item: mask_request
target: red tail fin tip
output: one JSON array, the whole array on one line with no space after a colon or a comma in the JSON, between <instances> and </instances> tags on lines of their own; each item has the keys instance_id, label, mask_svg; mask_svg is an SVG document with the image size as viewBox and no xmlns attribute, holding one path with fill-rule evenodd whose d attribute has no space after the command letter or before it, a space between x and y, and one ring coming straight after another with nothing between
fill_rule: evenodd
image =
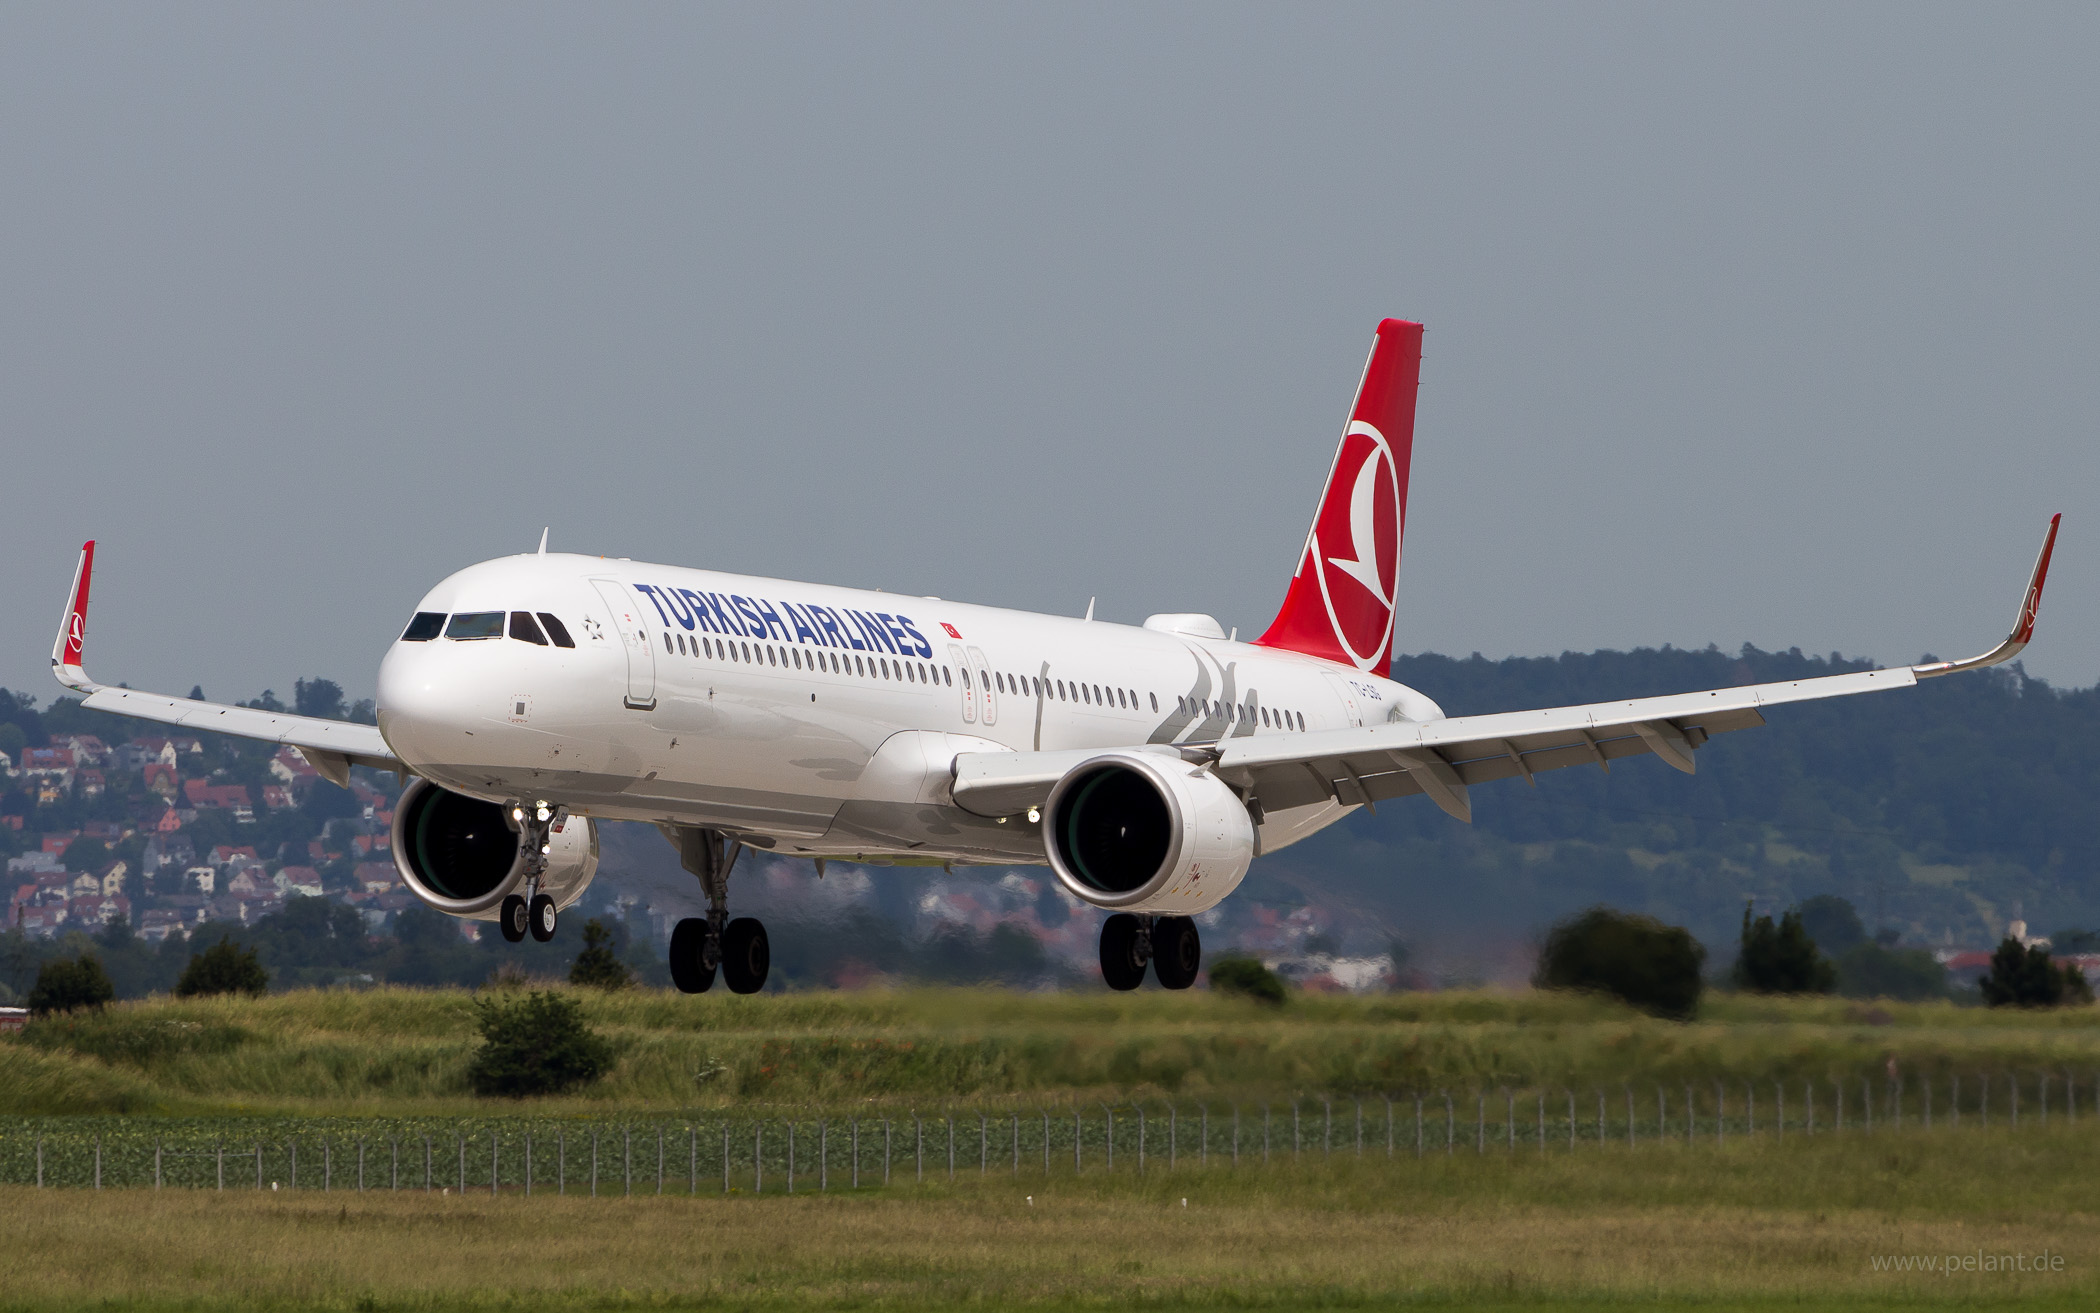
<instances>
[{"instance_id":1,"label":"red tail fin tip","mask_svg":"<svg viewBox=\"0 0 2100 1313\"><path fill-rule=\"evenodd\" d=\"M1401 543L1403 537L1423 331L1419 323L1388 319L1381 322L1305 546L1282 608L1258 644L1299 652L1385 675L1390 667Z\"/></svg>"}]
</instances>

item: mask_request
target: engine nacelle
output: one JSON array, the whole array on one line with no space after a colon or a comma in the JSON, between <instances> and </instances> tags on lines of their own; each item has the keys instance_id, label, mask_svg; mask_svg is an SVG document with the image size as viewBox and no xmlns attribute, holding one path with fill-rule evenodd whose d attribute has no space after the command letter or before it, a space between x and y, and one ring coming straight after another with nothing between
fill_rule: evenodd
<instances>
[{"instance_id":1,"label":"engine nacelle","mask_svg":"<svg viewBox=\"0 0 2100 1313\"><path fill-rule=\"evenodd\" d=\"M1211 771L1162 754L1111 751L1075 767L1054 786L1044 807L1043 828L1048 859L1059 880L1073 895L1095 905L1121 911L1188 915L1208 910L1233 891L1247 872L1254 853L1254 826L1244 802Z\"/></svg>"},{"instance_id":2,"label":"engine nacelle","mask_svg":"<svg viewBox=\"0 0 2100 1313\"><path fill-rule=\"evenodd\" d=\"M501 805L453 793L418 777L401 794L392 828L392 850L397 871L413 893L434 909L465 919L494 920L505 896L522 891L523 865L520 836ZM600 857L595 825L587 818L571 818L560 833L549 834L550 848L540 888L565 909L580 898L595 875Z\"/></svg>"}]
</instances>

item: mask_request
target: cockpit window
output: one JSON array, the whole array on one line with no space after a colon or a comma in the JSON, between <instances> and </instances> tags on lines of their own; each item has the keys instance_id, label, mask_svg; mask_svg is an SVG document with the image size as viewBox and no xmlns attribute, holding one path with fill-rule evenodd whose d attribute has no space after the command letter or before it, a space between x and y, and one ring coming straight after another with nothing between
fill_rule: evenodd
<instances>
[{"instance_id":1,"label":"cockpit window","mask_svg":"<svg viewBox=\"0 0 2100 1313\"><path fill-rule=\"evenodd\" d=\"M551 613L538 613L538 617L555 646L565 648L573 648L575 645L563 622Z\"/></svg>"},{"instance_id":2,"label":"cockpit window","mask_svg":"<svg viewBox=\"0 0 2100 1313\"><path fill-rule=\"evenodd\" d=\"M401 641L425 642L437 638L444 628L446 617L443 613L417 612L401 637Z\"/></svg>"},{"instance_id":3,"label":"cockpit window","mask_svg":"<svg viewBox=\"0 0 2100 1313\"><path fill-rule=\"evenodd\" d=\"M446 629L446 637L456 640L499 638L503 636L505 615L502 611L453 614Z\"/></svg>"},{"instance_id":4,"label":"cockpit window","mask_svg":"<svg viewBox=\"0 0 2100 1313\"><path fill-rule=\"evenodd\" d=\"M547 640L530 612L515 611L510 613L509 624L509 633L511 638L542 646L547 645Z\"/></svg>"}]
</instances>

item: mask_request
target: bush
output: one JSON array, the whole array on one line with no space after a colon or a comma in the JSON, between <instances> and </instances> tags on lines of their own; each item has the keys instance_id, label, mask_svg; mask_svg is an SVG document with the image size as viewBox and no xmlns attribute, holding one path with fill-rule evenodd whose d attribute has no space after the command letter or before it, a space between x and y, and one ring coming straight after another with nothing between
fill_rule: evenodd
<instances>
[{"instance_id":1,"label":"bush","mask_svg":"<svg viewBox=\"0 0 2100 1313\"><path fill-rule=\"evenodd\" d=\"M598 920L594 918L586 922L583 934L585 946L574 961L568 978L573 985L615 990L627 987L632 979L630 971L619 959L613 947L613 934Z\"/></svg>"},{"instance_id":2,"label":"bush","mask_svg":"<svg viewBox=\"0 0 2100 1313\"><path fill-rule=\"evenodd\" d=\"M1946 997L1946 970L1928 949L1889 949L1877 943L1861 943L1839 958L1836 966L1839 992L1850 998L1882 997L1906 1001L1921 1001Z\"/></svg>"},{"instance_id":3,"label":"bush","mask_svg":"<svg viewBox=\"0 0 2100 1313\"><path fill-rule=\"evenodd\" d=\"M55 959L44 963L25 1003L32 1013L42 1015L85 1008L99 1008L114 997L114 986L98 959L93 954L83 953L78 959Z\"/></svg>"},{"instance_id":4,"label":"bush","mask_svg":"<svg viewBox=\"0 0 2100 1313\"><path fill-rule=\"evenodd\" d=\"M2057 966L2046 949L2039 946L2025 947L2008 935L1995 950L1989 971L1978 983L1985 1002L1991 1006L2048 1007L2092 1002L2092 994L2081 972L2073 965Z\"/></svg>"},{"instance_id":5,"label":"bush","mask_svg":"<svg viewBox=\"0 0 2100 1313\"><path fill-rule=\"evenodd\" d=\"M612 1045L585 1025L578 1001L555 994L536 992L510 1002L487 998L475 1000L483 1043L471 1061L467 1075L476 1094L488 1097L522 1097L558 1093L595 1080L611 1067L613 1056Z\"/></svg>"},{"instance_id":6,"label":"bush","mask_svg":"<svg viewBox=\"0 0 2100 1313\"><path fill-rule=\"evenodd\" d=\"M223 935L218 942L200 953L193 953L174 990L177 997L195 997L239 993L259 997L268 990L269 977L253 947L244 951Z\"/></svg>"},{"instance_id":7,"label":"bush","mask_svg":"<svg viewBox=\"0 0 2100 1313\"><path fill-rule=\"evenodd\" d=\"M1798 908L1785 912L1776 928L1769 914L1752 920L1750 907L1745 904L1739 954L1732 978L1740 989L1765 994L1821 994L1830 992L1837 980L1837 969L1817 951L1817 947L1806 931Z\"/></svg>"},{"instance_id":8,"label":"bush","mask_svg":"<svg viewBox=\"0 0 2100 1313\"><path fill-rule=\"evenodd\" d=\"M1220 993L1241 996L1267 1003L1280 1005L1287 1000L1287 989L1282 979L1257 960L1249 957L1232 956L1213 961L1209 969L1210 989Z\"/></svg>"},{"instance_id":9,"label":"bush","mask_svg":"<svg viewBox=\"0 0 2100 1313\"><path fill-rule=\"evenodd\" d=\"M1690 1019L1697 1006L1703 985L1704 948L1684 928L1667 926L1652 918L1596 906L1556 925L1547 938L1533 979L1540 988L1605 992L1653 1015L1680 1020Z\"/></svg>"}]
</instances>

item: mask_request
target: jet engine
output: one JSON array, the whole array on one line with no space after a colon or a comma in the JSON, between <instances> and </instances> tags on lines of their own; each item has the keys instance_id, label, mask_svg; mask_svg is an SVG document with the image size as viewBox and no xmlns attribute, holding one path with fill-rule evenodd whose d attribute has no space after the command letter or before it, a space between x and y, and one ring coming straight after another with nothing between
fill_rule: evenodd
<instances>
[{"instance_id":1,"label":"jet engine","mask_svg":"<svg viewBox=\"0 0 2100 1313\"><path fill-rule=\"evenodd\" d=\"M504 806L454 793L419 777L403 792L395 813L391 843L396 869L411 891L431 907L456 917L493 921L505 896L522 890L524 862L519 835ZM549 850L540 888L563 910L582 896L598 868L599 848L595 827L588 818L570 818L560 832L548 834Z\"/></svg>"},{"instance_id":2,"label":"jet engine","mask_svg":"<svg viewBox=\"0 0 2100 1313\"><path fill-rule=\"evenodd\" d=\"M1043 824L1048 860L1062 885L1079 899L1116 911L1187 915L1209 910L1234 890L1249 868L1254 852L1254 829L1247 807L1231 788L1208 770L1162 754L1113 751L1081 763L1055 784L1044 806Z\"/></svg>"}]
</instances>

